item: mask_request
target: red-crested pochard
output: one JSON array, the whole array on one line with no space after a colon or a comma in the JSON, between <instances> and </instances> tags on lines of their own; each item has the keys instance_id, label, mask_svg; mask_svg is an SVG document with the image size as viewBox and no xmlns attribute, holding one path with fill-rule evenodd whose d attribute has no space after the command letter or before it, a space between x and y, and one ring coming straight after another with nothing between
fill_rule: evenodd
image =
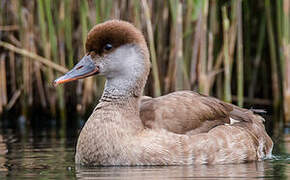
<instances>
[{"instance_id":1,"label":"red-crested pochard","mask_svg":"<svg viewBox=\"0 0 290 180\"><path fill-rule=\"evenodd\" d=\"M239 163L260 160L271 157L273 142L266 132L263 123L264 119L250 111L222 101L212 97L206 96L190 91L180 91L156 98L142 97L143 90L150 70L150 59L146 42L141 32L130 23L118 20L111 20L95 26L88 34L86 44L86 54L73 69L63 76L55 80L55 85L94 75L101 75L106 77L106 82L103 94L94 111L84 126L79 136L76 149L75 163L85 165L103 166L118 165L175 165Z\"/></svg>"}]
</instances>

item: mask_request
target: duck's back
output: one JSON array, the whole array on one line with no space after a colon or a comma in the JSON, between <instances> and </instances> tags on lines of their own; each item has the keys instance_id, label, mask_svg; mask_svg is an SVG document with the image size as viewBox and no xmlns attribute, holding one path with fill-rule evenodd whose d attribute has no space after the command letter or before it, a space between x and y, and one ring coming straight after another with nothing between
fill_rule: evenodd
<instances>
[{"instance_id":1,"label":"duck's back","mask_svg":"<svg viewBox=\"0 0 290 180\"><path fill-rule=\"evenodd\" d=\"M171 132L182 134L190 134L190 135L202 133L207 132L211 129L219 125L230 124L230 120L243 121L250 122L251 120L246 109L243 109L233 105L224 102L215 98L207 96L191 91L176 91L178 92L171 93L167 95L156 98L144 98L141 100L140 111L140 116L144 126L149 128L156 129L165 129Z\"/></svg>"}]
</instances>

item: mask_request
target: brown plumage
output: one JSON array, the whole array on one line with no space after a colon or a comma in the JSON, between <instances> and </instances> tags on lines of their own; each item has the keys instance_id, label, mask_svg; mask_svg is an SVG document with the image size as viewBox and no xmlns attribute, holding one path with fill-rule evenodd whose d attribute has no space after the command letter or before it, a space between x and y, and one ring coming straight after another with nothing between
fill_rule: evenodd
<instances>
[{"instance_id":1,"label":"brown plumage","mask_svg":"<svg viewBox=\"0 0 290 180\"><path fill-rule=\"evenodd\" d=\"M88 53L76 67L66 75L56 80L55 83L66 82L74 79L81 78L93 72L104 75L107 79L102 98L80 133L77 144L75 160L77 164L90 165L166 165L211 164L238 163L259 160L270 157L273 144L266 132L263 123L263 118L254 114L250 111L219 100L215 98L206 96L190 91L179 91L157 98L141 97L150 68L149 53L142 33L132 25L123 21L113 20L95 26L89 33L86 46ZM113 48L108 50L104 47L108 42ZM231 119L236 119L236 123L230 124ZM83 67L83 71L77 72ZM85 63L89 64L87 68Z\"/></svg>"},{"instance_id":2,"label":"brown plumage","mask_svg":"<svg viewBox=\"0 0 290 180\"><path fill-rule=\"evenodd\" d=\"M141 100L140 109L140 117L145 127L156 129L163 128L169 131L180 134L191 134L191 135L199 133L207 132L214 127L220 125L226 124L230 124L230 118L240 121L251 122L251 116L249 116L250 111L246 110L212 97L202 95L196 92L190 91L178 91L167 95L155 98L147 97Z\"/></svg>"}]
</instances>

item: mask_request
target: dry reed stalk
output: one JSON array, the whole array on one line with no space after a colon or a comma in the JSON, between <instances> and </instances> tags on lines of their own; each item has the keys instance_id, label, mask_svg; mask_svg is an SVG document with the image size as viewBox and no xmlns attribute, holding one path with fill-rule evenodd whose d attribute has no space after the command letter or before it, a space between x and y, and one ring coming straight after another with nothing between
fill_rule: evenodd
<instances>
[{"instance_id":1,"label":"dry reed stalk","mask_svg":"<svg viewBox=\"0 0 290 180\"><path fill-rule=\"evenodd\" d=\"M52 68L57 71L61 73L65 73L69 70L68 69L51 61L52 60L47 59L36 54L28 51L24 49L18 48L14 46L13 45L3 41L0 41L0 46L5 48L9 50L22 55L30 58L30 60L34 60L40 62L42 64Z\"/></svg>"},{"instance_id":2,"label":"dry reed stalk","mask_svg":"<svg viewBox=\"0 0 290 180\"><path fill-rule=\"evenodd\" d=\"M219 99L223 99L224 85L222 81L222 74L218 74L216 78L216 88L217 86L216 91L216 95Z\"/></svg>"},{"instance_id":3,"label":"dry reed stalk","mask_svg":"<svg viewBox=\"0 0 290 180\"><path fill-rule=\"evenodd\" d=\"M43 86L41 74L40 70L40 66L39 62L28 61L30 62L30 68L29 66L30 72L31 74L27 75L30 76L31 75L30 80L30 91L34 90L33 89L33 84L34 78L33 78L34 76L36 80L36 84L39 95L40 102L42 106L42 107L46 107L46 102L44 86ZM29 38L29 47L25 47L24 45L24 48L29 48L29 49L31 52L36 54L37 52L35 42L34 15L34 14L29 13L28 15L29 19L28 17ZM29 102L30 106L33 102L33 94L31 91L31 95L29 98L31 102ZM30 8L30 9L33 13L35 6L34 8L34 3L31 3Z\"/></svg>"},{"instance_id":4,"label":"dry reed stalk","mask_svg":"<svg viewBox=\"0 0 290 180\"><path fill-rule=\"evenodd\" d=\"M134 4L134 0L131 0L127 1L127 12L128 10L127 16L127 20L130 22L134 23L134 19L135 17L134 16L135 12L134 11L135 9Z\"/></svg>"},{"instance_id":5,"label":"dry reed stalk","mask_svg":"<svg viewBox=\"0 0 290 180\"><path fill-rule=\"evenodd\" d=\"M213 0L209 2L210 4L209 24L208 45L208 61L207 65L208 79L208 92L210 92L215 81L216 75L222 71L220 69L216 70L212 67L214 67L214 59L215 55L214 48L215 40L215 36L217 33L217 28L218 30L217 23L217 10L216 12L217 6L217 2L214 0Z\"/></svg>"},{"instance_id":6,"label":"dry reed stalk","mask_svg":"<svg viewBox=\"0 0 290 180\"><path fill-rule=\"evenodd\" d=\"M38 63L40 62L34 62L33 64L34 76L36 80L36 84L39 95L40 102L43 108L47 107L47 104L45 96L45 91L42 79L40 67L42 66Z\"/></svg>"},{"instance_id":7,"label":"dry reed stalk","mask_svg":"<svg viewBox=\"0 0 290 180\"><path fill-rule=\"evenodd\" d=\"M187 78L186 71L184 64L182 48L183 41L182 22L182 2L179 0L170 0L169 3L172 24L171 22L170 27L170 45L169 62L167 74L166 80L167 78L167 85L165 86L165 90L167 93L172 91L179 90L185 87L188 89L190 88L189 85Z\"/></svg>"},{"instance_id":8,"label":"dry reed stalk","mask_svg":"<svg viewBox=\"0 0 290 180\"><path fill-rule=\"evenodd\" d=\"M2 101L2 97L0 97L0 114L4 113L3 112L3 106L2 103L3 105ZM0 76L0 89L2 87L1 83L1 79L2 79ZM0 92L1 94L1 89Z\"/></svg>"},{"instance_id":9,"label":"dry reed stalk","mask_svg":"<svg viewBox=\"0 0 290 180\"><path fill-rule=\"evenodd\" d=\"M190 89L190 88L187 75L183 57L183 27L182 6L182 1L179 0L177 3L176 20L176 25L175 23L176 31L175 39L176 45L176 57L175 61L176 71L176 77L175 90L177 90Z\"/></svg>"},{"instance_id":10,"label":"dry reed stalk","mask_svg":"<svg viewBox=\"0 0 290 180\"><path fill-rule=\"evenodd\" d=\"M41 65L37 62L35 62L34 65L34 71L36 79L37 88L39 93L39 96L42 107L45 107L43 108L47 107L47 104L45 96L45 92L43 83L41 75L40 66Z\"/></svg>"},{"instance_id":11,"label":"dry reed stalk","mask_svg":"<svg viewBox=\"0 0 290 180\"><path fill-rule=\"evenodd\" d=\"M218 69L213 69L213 61L214 51L213 53L214 45L214 37L213 35L216 31L216 22L215 18L216 14L216 1L202 1L205 3L203 12L200 13L196 27L196 31L194 41L192 58L191 71L191 83L192 87L195 78L194 73L197 72L199 73L200 85L203 93L209 95L215 79L216 74L221 71ZM200 68L196 69L197 63L197 59L198 51L201 58L206 60L199 60L203 63L198 63ZM201 24L203 21L207 21L208 17L210 17L209 22L209 29L207 26L207 22L203 23L203 30ZM208 3L211 3L212 7L210 9L210 14L208 13L209 9ZM209 48L201 47L196 47L201 46L206 46ZM204 15L207 18L203 18Z\"/></svg>"},{"instance_id":12,"label":"dry reed stalk","mask_svg":"<svg viewBox=\"0 0 290 180\"><path fill-rule=\"evenodd\" d=\"M31 79L32 75L31 70L31 63L28 57L25 56L21 58L23 58L22 65L22 80L24 88L22 99L22 103L23 109L27 109L29 104L30 105L31 105L33 100L32 97L32 83ZM31 16L29 12L29 11L32 5L28 4L25 8L21 6L19 11L20 11L21 16L20 17L21 22L20 31L20 35L21 47L28 50L29 51L31 51L30 45L31 45L30 39L32 34L30 33L31 29L30 30Z\"/></svg>"},{"instance_id":13,"label":"dry reed stalk","mask_svg":"<svg viewBox=\"0 0 290 180\"><path fill-rule=\"evenodd\" d=\"M198 74L198 81L199 91L204 94L209 95L208 79L207 72L207 53L208 49L207 44L208 46L208 40L207 35L208 29L207 25L208 23L207 18L208 20L208 0L204 0L206 1L203 1L202 14L201 31L199 55L198 68L197 72Z\"/></svg>"},{"instance_id":14,"label":"dry reed stalk","mask_svg":"<svg viewBox=\"0 0 290 180\"><path fill-rule=\"evenodd\" d=\"M14 92L16 91L16 72L15 57L15 53L11 51L9 53L9 61L10 75L11 91Z\"/></svg>"},{"instance_id":15,"label":"dry reed stalk","mask_svg":"<svg viewBox=\"0 0 290 180\"><path fill-rule=\"evenodd\" d=\"M2 67L2 61L3 61L2 59L3 53L0 58L0 115L3 111L4 105L3 93L4 95L3 91L4 89L3 85L4 87L3 83L5 76L3 76Z\"/></svg>"},{"instance_id":16,"label":"dry reed stalk","mask_svg":"<svg viewBox=\"0 0 290 180\"><path fill-rule=\"evenodd\" d=\"M162 69L160 66L159 69L159 78L161 82L159 83L163 84L161 92L165 92L166 86L168 83L168 79L164 78L166 77L168 62L168 44L166 35L167 35L169 31L168 24L169 16L168 1L158 1L158 3L154 3L154 9L152 9L153 14L152 15L152 20L153 26L155 30L155 35L156 55L158 60L158 64L162 65ZM153 78L149 77L149 86L146 86L147 93L151 93L149 92L148 91L152 89L153 91L152 86L150 86L152 79ZM153 10L158 8L158 11ZM140 21L145 22L143 19ZM142 15L141 18L145 18Z\"/></svg>"},{"instance_id":17,"label":"dry reed stalk","mask_svg":"<svg viewBox=\"0 0 290 180\"><path fill-rule=\"evenodd\" d=\"M29 50L30 52L37 53L36 51L35 42L34 21L34 16L35 2L31 1L28 4L28 9L26 10L30 11L27 13L27 25L22 27L28 32L25 32L24 36L26 36L24 41L25 45L21 46L25 49ZM28 98L28 104L31 106L34 100L33 82L35 77L37 80L38 81L42 81L41 77L36 75L34 71L37 67L39 69L37 65L35 68L35 65L33 61L29 60L27 64L27 68L28 72L26 72L25 76L27 77L28 83L28 89L29 93ZM42 91L40 90L44 89L42 87L38 87L38 90ZM42 97L41 101L45 101L45 98ZM41 84L36 83L36 86ZM45 92L39 92L40 94ZM22 22L25 22L23 19Z\"/></svg>"},{"instance_id":18,"label":"dry reed stalk","mask_svg":"<svg viewBox=\"0 0 290 180\"><path fill-rule=\"evenodd\" d=\"M115 3L113 5L113 10L111 16L112 17L118 19L120 19L121 16L120 5L121 2L119 1L115 1ZM101 9L100 7L99 9Z\"/></svg>"},{"instance_id":19,"label":"dry reed stalk","mask_svg":"<svg viewBox=\"0 0 290 180\"><path fill-rule=\"evenodd\" d=\"M95 97L100 97L102 95L103 89L105 83L105 79L104 77L100 77L96 79L95 78L97 86L96 84L96 87L94 84L93 89L94 87L93 92ZM95 19L96 19L95 23L101 23L101 20L102 22L104 18L102 13L101 10L101 1L97 0L95 2ZM112 5L112 10L110 10L111 12L108 16L112 18L116 18L120 17L120 13L119 16L116 17L114 13L117 9L119 11L117 4L120 2L118 1L114 1L114 3Z\"/></svg>"},{"instance_id":20,"label":"dry reed stalk","mask_svg":"<svg viewBox=\"0 0 290 180\"><path fill-rule=\"evenodd\" d=\"M93 77L89 77L91 78L86 78L84 81L83 95L81 103L83 108L80 113L84 113L85 111L85 107L87 107L93 100ZM83 48L84 53L85 51L85 44L87 36L88 30L88 6L87 1L83 0L81 2L80 14L81 12L81 28L82 32Z\"/></svg>"},{"instance_id":21,"label":"dry reed stalk","mask_svg":"<svg viewBox=\"0 0 290 180\"><path fill-rule=\"evenodd\" d=\"M199 15L195 29L195 31L194 40L192 48L193 49L192 53L191 66L190 77L191 87L193 88L194 85L197 79L197 68L198 54L200 47L201 28L202 18L202 11L200 11Z\"/></svg>"},{"instance_id":22,"label":"dry reed stalk","mask_svg":"<svg viewBox=\"0 0 290 180\"><path fill-rule=\"evenodd\" d=\"M0 85L1 83L0 87L1 91L0 89L1 94L0 95L1 101L1 105L4 107L7 103L7 91L6 74L6 66L5 64L6 54L2 53L0 57L0 75L1 77L0 82L1 80Z\"/></svg>"},{"instance_id":23,"label":"dry reed stalk","mask_svg":"<svg viewBox=\"0 0 290 180\"><path fill-rule=\"evenodd\" d=\"M156 46L157 44L157 49L158 59L163 68L158 69L161 75L159 79L163 79L162 83L163 85L163 93L168 93L170 89L170 79L168 76L168 72L170 65L169 58L170 60L170 48L168 47L170 42L169 38L167 36L169 35L170 31L170 23L169 25L170 18L169 1L166 1L166 4L162 5L163 4L160 4L161 8L160 21L156 20L157 30L158 28L157 35L157 41Z\"/></svg>"},{"instance_id":24,"label":"dry reed stalk","mask_svg":"<svg viewBox=\"0 0 290 180\"><path fill-rule=\"evenodd\" d=\"M21 42L17 39L16 38L13 34L9 34L8 37L8 38L11 43L12 44L16 46L21 48L22 47Z\"/></svg>"},{"instance_id":25,"label":"dry reed stalk","mask_svg":"<svg viewBox=\"0 0 290 180\"><path fill-rule=\"evenodd\" d=\"M4 26L0 26L0 31L15 31L19 30L19 29L18 25L6 25Z\"/></svg>"},{"instance_id":26,"label":"dry reed stalk","mask_svg":"<svg viewBox=\"0 0 290 180\"><path fill-rule=\"evenodd\" d=\"M161 90L159 76L158 66L156 54L154 42L154 38L153 33L151 20L150 13L147 2L146 0L141 0L142 6L143 11L145 16L147 32L149 40L149 47L151 56L153 73L154 81L154 96L160 96L161 94Z\"/></svg>"},{"instance_id":27,"label":"dry reed stalk","mask_svg":"<svg viewBox=\"0 0 290 180\"><path fill-rule=\"evenodd\" d=\"M139 29L141 29L141 25L140 16L141 12L139 2L139 0L131 0L133 1L129 1L131 2L131 6L134 6L132 7L133 9L133 14L131 18L132 18L132 21L135 26Z\"/></svg>"},{"instance_id":28,"label":"dry reed stalk","mask_svg":"<svg viewBox=\"0 0 290 180\"><path fill-rule=\"evenodd\" d=\"M170 43L169 46L170 51L169 54L168 67L167 72L166 79L165 92L168 93L174 91L175 91L176 85L175 86L176 80L176 57L177 51L175 42L176 32L175 24L176 22L176 5L173 5L173 2L177 2L177 0L171 0L169 4L169 8L171 16L172 22L174 22L169 25L170 29L169 42Z\"/></svg>"},{"instance_id":29,"label":"dry reed stalk","mask_svg":"<svg viewBox=\"0 0 290 180\"><path fill-rule=\"evenodd\" d=\"M208 58L207 63L207 67L206 72L207 70L207 77L206 75L207 82L205 88L205 93L208 95L210 95L210 91L211 91L213 84L215 75L219 72L214 71L213 68L213 50L214 46L213 33L210 31L208 35L208 49L207 54Z\"/></svg>"},{"instance_id":30,"label":"dry reed stalk","mask_svg":"<svg viewBox=\"0 0 290 180\"><path fill-rule=\"evenodd\" d=\"M6 107L6 110L9 111L15 104L19 98L21 94L21 90L16 90L13 94L11 98Z\"/></svg>"},{"instance_id":31,"label":"dry reed stalk","mask_svg":"<svg viewBox=\"0 0 290 180\"><path fill-rule=\"evenodd\" d=\"M189 78L188 83L189 83L189 87L191 86L190 79L190 73L191 57L192 51L193 35L194 35L192 26L193 22L192 18L193 6L193 1L187 1L187 3L184 7L186 10L184 17L183 30L184 33L183 38L183 55L185 72L189 72L187 73L186 73L186 77Z\"/></svg>"},{"instance_id":32,"label":"dry reed stalk","mask_svg":"<svg viewBox=\"0 0 290 180\"><path fill-rule=\"evenodd\" d=\"M208 53L207 51L208 57L207 66L206 70L207 72L211 72L213 67L213 56L214 40L213 33L210 31L209 30L208 37Z\"/></svg>"}]
</instances>

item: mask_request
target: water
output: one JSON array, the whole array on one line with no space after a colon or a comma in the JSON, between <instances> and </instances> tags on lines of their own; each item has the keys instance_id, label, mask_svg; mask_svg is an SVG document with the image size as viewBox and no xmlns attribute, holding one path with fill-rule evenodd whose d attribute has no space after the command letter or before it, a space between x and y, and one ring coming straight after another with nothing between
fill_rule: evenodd
<instances>
[{"instance_id":1,"label":"water","mask_svg":"<svg viewBox=\"0 0 290 180\"><path fill-rule=\"evenodd\" d=\"M192 178L203 179L243 179L247 178L252 179L290 179L290 134L285 134L278 139L274 151L274 158L266 161L241 164L217 165L172 166L152 166L146 167L142 166L130 167L96 167L92 168L75 166L74 161L74 157L75 145L79 128L69 127L66 132L53 126L43 126L30 129L25 126L5 127L2 126L0 133L0 179L92 179L188 179Z\"/></svg>"}]
</instances>

